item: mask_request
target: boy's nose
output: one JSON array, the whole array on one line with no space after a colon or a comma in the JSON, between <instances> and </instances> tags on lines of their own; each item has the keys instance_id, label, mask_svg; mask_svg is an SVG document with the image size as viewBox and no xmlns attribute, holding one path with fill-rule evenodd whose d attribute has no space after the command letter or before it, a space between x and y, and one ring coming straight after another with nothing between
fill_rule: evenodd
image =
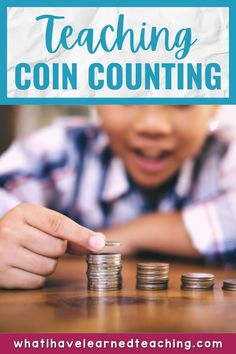
<instances>
[{"instance_id":1,"label":"boy's nose","mask_svg":"<svg viewBox=\"0 0 236 354\"><path fill-rule=\"evenodd\" d=\"M140 107L140 111L138 116L134 123L133 127L136 133L144 135L156 136L163 135L168 135L172 133L172 126L171 121L168 116L169 115L165 114L165 109L161 109L163 108L157 106L151 107L145 106L147 107L143 108Z\"/></svg>"}]
</instances>

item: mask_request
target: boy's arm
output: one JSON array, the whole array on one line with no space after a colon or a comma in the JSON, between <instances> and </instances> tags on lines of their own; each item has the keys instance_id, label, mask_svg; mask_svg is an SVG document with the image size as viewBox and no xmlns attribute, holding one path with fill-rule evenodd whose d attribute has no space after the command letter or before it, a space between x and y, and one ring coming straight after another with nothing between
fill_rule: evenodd
<instances>
[{"instance_id":1,"label":"boy's arm","mask_svg":"<svg viewBox=\"0 0 236 354\"><path fill-rule=\"evenodd\" d=\"M122 242L124 253L132 253L139 250L147 250L166 254L196 258L200 258L201 254L196 249L193 245L192 241L184 225L182 215L179 211L175 213L163 214L155 213L144 215L126 224L108 229L104 231L108 239L116 239Z\"/></svg>"},{"instance_id":2,"label":"boy's arm","mask_svg":"<svg viewBox=\"0 0 236 354\"><path fill-rule=\"evenodd\" d=\"M180 212L164 214L154 213L142 216L125 225L109 229L104 232L108 238L117 239L123 241L124 247L124 251L133 252L142 249L168 254L199 258L203 257L211 261L215 261L232 266L236 266L236 190L229 188L229 190L215 198L210 200L195 204L184 209Z\"/></svg>"}]
</instances>

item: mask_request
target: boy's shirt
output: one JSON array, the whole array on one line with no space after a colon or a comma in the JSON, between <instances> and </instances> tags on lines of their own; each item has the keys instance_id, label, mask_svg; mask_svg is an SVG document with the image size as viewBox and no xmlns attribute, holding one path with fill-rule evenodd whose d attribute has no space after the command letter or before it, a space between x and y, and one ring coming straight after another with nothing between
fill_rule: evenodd
<instances>
[{"instance_id":1,"label":"boy's shirt","mask_svg":"<svg viewBox=\"0 0 236 354\"><path fill-rule=\"evenodd\" d=\"M83 225L95 230L124 223L150 211L165 212L181 210L185 226L196 248L210 260L220 261L232 265L236 263L236 139L226 140L222 137L209 137L198 157L186 161L178 175L174 177L155 205L151 204L145 199L137 187L128 177L122 161L111 152L108 139L98 126L86 125L80 120L58 122L32 135L23 141L16 141L0 159L0 217L20 202L26 202L40 204L54 209L72 218Z\"/></svg>"}]
</instances>

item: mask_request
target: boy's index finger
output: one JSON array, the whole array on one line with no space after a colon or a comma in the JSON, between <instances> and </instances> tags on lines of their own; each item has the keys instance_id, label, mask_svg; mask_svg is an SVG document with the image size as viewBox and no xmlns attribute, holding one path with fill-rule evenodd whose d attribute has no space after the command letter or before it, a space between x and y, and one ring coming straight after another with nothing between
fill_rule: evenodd
<instances>
[{"instance_id":1,"label":"boy's index finger","mask_svg":"<svg viewBox=\"0 0 236 354\"><path fill-rule=\"evenodd\" d=\"M23 204L25 222L31 226L36 228L52 236L63 239L81 246L88 250L95 251L100 251L105 245L105 237L102 233L98 233L84 227L80 225L71 219L66 216L55 211L38 205L30 204Z\"/></svg>"}]
</instances>

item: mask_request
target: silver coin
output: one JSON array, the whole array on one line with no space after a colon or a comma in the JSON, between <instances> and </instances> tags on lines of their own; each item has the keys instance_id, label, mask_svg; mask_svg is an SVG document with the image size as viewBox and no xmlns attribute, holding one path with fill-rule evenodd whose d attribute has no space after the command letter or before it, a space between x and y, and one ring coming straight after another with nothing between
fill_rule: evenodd
<instances>
[{"instance_id":1,"label":"silver coin","mask_svg":"<svg viewBox=\"0 0 236 354\"><path fill-rule=\"evenodd\" d=\"M121 274L121 270L111 270L107 271L109 270L104 271L104 270L99 271L91 270L87 270L87 274L93 275L98 274L105 275L103 276L108 275L108 276L111 275L117 275Z\"/></svg>"},{"instance_id":2,"label":"silver coin","mask_svg":"<svg viewBox=\"0 0 236 354\"><path fill-rule=\"evenodd\" d=\"M97 283L89 282L88 285L88 287L104 288L108 288L121 287L122 283L121 282L117 283Z\"/></svg>"},{"instance_id":3,"label":"silver coin","mask_svg":"<svg viewBox=\"0 0 236 354\"><path fill-rule=\"evenodd\" d=\"M223 283L223 287L226 288L232 289L232 290L236 289L236 286L231 286L224 284Z\"/></svg>"},{"instance_id":4,"label":"silver coin","mask_svg":"<svg viewBox=\"0 0 236 354\"><path fill-rule=\"evenodd\" d=\"M106 278L89 278L88 282L92 282L96 283L94 282L99 283L99 282L102 283L110 283L121 282L122 280L122 278L108 278L110 279Z\"/></svg>"},{"instance_id":5,"label":"silver coin","mask_svg":"<svg viewBox=\"0 0 236 354\"><path fill-rule=\"evenodd\" d=\"M106 278L107 277L120 277L122 273L121 272L115 273L106 273L98 272L100 273L92 272L94 273L87 272L87 275L91 277L102 277L100 278L104 277Z\"/></svg>"},{"instance_id":6,"label":"silver coin","mask_svg":"<svg viewBox=\"0 0 236 354\"><path fill-rule=\"evenodd\" d=\"M141 284L145 285L148 284L153 285L157 284L155 285L162 284L166 284L168 283L168 279L167 281L154 281L156 280L148 281L139 281L141 280L137 281L137 284Z\"/></svg>"},{"instance_id":7,"label":"silver coin","mask_svg":"<svg viewBox=\"0 0 236 354\"><path fill-rule=\"evenodd\" d=\"M88 287L88 290L93 291L99 292L102 291L100 292L111 291L116 291L121 290L121 287L107 288L102 288L92 287Z\"/></svg>"},{"instance_id":8,"label":"silver coin","mask_svg":"<svg viewBox=\"0 0 236 354\"><path fill-rule=\"evenodd\" d=\"M143 275L137 274L136 277L138 279L168 279L168 275L155 275L157 274L153 275L147 274L148 275L142 274Z\"/></svg>"},{"instance_id":9,"label":"silver coin","mask_svg":"<svg viewBox=\"0 0 236 354\"><path fill-rule=\"evenodd\" d=\"M117 247L122 245L123 244L119 241L106 241L105 243L105 247Z\"/></svg>"},{"instance_id":10,"label":"silver coin","mask_svg":"<svg viewBox=\"0 0 236 354\"><path fill-rule=\"evenodd\" d=\"M115 268L113 269L119 268L121 267L121 263L119 262L108 261L108 262L103 261L102 263L95 262L91 263L88 262L88 268L91 269L95 268L96 269L104 269L108 268L106 269Z\"/></svg>"},{"instance_id":11,"label":"silver coin","mask_svg":"<svg viewBox=\"0 0 236 354\"><path fill-rule=\"evenodd\" d=\"M98 277L96 278L92 277L94 278L89 278L88 282L89 280L89 282L100 283L98 282L103 283L101 282L106 283L112 283L121 281L121 277L115 278L98 278Z\"/></svg>"},{"instance_id":12,"label":"silver coin","mask_svg":"<svg viewBox=\"0 0 236 354\"><path fill-rule=\"evenodd\" d=\"M90 289L103 290L110 290L115 289L113 290L120 289L122 288L121 284L111 285L100 285L92 284L88 284L88 288Z\"/></svg>"},{"instance_id":13,"label":"silver coin","mask_svg":"<svg viewBox=\"0 0 236 354\"><path fill-rule=\"evenodd\" d=\"M91 284L99 286L101 285L106 286L115 286L122 283L122 280L99 280L101 281L97 280L90 280L89 279L88 284Z\"/></svg>"},{"instance_id":14,"label":"silver coin","mask_svg":"<svg viewBox=\"0 0 236 354\"><path fill-rule=\"evenodd\" d=\"M89 281L88 282L89 287L91 285L99 287L109 287L120 286L122 283L121 279L120 281L93 281L91 280Z\"/></svg>"},{"instance_id":15,"label":"silver coin","mask_svg":"<svg viewBox=\"0 0 236 354\"><path fill-rule=\"evenodd\" d=\"M190 288L195 289L199 288L200 289L206 289L214 287L214 283L207 285L202 285L204 286L200 285L196 284L197 285L191 285L181 284L181 287L186 288Z\"/></svg>"},{"instance_id":16,"label":"silver coin","mask_svg":"<svg viewBox=\"0 0 236 354\"><path fill-rule=\"evenodd\" d=\"M121 267L121 263L116 262L112 262L108 261L108 262L103 261L103 263L100 262L100 263L95 262L91 263L88 262L88 267L91 268L93 267L90 267L90 264L93 265L94 268L99 269L106 269L106 267L110 268L113 267L111 268Z\"/></svg>"},{"instance_id":17,"label":"silver coin","mask_svg":"<svg viewBox=\"0 0 236 354\"><path fill-rule=\"evenodd\" d=\"M236 292L236 287L228 287L223 285L222 289L226 291L229 291Z\"/></svg>"},{"instance_id":18,"label":"silver coin","mask_svg":"<svg viewBox=\"0 0 236 354\"><path fill-rule=\"evenodd\" d=\"M89 255L87 258L87 260L100 261L104 259L111 260L121 260L121 255L116 255L112 254L108 255L103 254L99 255L98 254L94 255Z\"/></svg>"},{"instance_id":19,"label":"silver coin","mask_svg":"<svg viewBox=\"0 0 236 354\"><path fill-rule=\"evenodd\" d=\"M153 269L169 269L169 264L165 263L151 262L146 262L144 263L138 263L137 266L138 269L150 269L148 270Z\"/></svg>"},{"instance_id":20,"label":"silver coin","mask_svg":"<svg viewBox=\"0 0 236 354\"><path fill-rule=\"evenodd\" d=\"M137 271L136 276L153 276L162 277L167 276L167 277L169 276L169 272L138 272Z\"/></svg>"},{"instance_id":21,"label":"silver coin","mask_svg":"<svg viewBox=\"0 0 236 354\"><path fill-rule=\"evenodd\" d=\"M207 288L193 287L186 287L182 285L181 284L181 288L182 290L191 291L204 291L213 290L213 284L212 286Z\"/></svg>"},{"instance_id":22,"label":"silver coin","mask_svg":"<svg viewBox=\"0 0 236 354\"><path fill-rule=\"evenodd\" d=\"M122 272L121 271L117 272L108 272L110 273L106 272L90 272L88 271L86 272L87 276L92 276L90 277L100 275L101 277L112 276L121 276Z\"/></svg>"},{"instance_id":23,"label":"silver coin","mask_svg":"<svg viewBox=\"0 0 236 354\"><path fill-rule=\"evenodd\" d=\"M88 264L95 264L93 265L98 264L98 265L101 264L106 264L110 263L115 265L116 264L121 264L121 259L117 258L101 257L103 258L98 258L94 259L90 258L87 260Z\"/></svg>"},{"instance_id":24,"label":"silver coin","mask_svg":"<svg viewBox=\"0 0 236 354\"><path fill-rule=\"evenodd\" d=\"M108 259L107 261L104 259L100 261L95 260L97 261L91 260L87 261L87 263L88 267L93 268L104 268L113 266L114 268L117 267L121 267L122 265L122 264L121 260L110 260Z\"/></svg>"},{"instance_id":25,"label":"silver coin","mask_svg":"<svg viewBox=\"0 0 236 354\"><path fill-rule=\"evenodd\" d=\"M108 269L104 270L105 269L101 270L97 270L99 271L92 269L87 269L87 274L102 274L106 275L107 273L107 275L112 274L119 274L121 273L121 269L112 269L106 270Z\"/></svg>"},{"instance_id":26,"label":"silver coin","mask_svg":"<svg viewBox=\"0 0 236 354\"><path fill-rule=\"evenodd\" d=\"M165 276L165 277L149 276L138 276L137 275L136 280L142 280L147 281L152 280L165 281L169 279L169 278Z\"/></svg>"},{"instance_id":27,"label":"silver coin","mask_svg":"<svg viewBox=\"0 0 236 354\"><path fill-rule=\"evenodd\" d=\"M151 274L149 275L156 274L169 274L169 270L157 270L137 269L137 274Z\"/></svg>"},{"instance_id":28,"label":"silver coin","mask_svg":"<svg viewBox=\"0 0 236 354\"><path fill-rule=\"evenodd\" d=\"M121 281L122 279L122 277L99 277L101 278L97 277L91 277L87 280L89 281L98 282L114 282Z\"/></svg>"},{"instance_id":29,"label":"silver coin","mask_svg":"<svg viewBox=\"0 0 236 354\"><path fill-rule=\"evenodd\" d=\"M113 257L106 257L108 258L104 257L99 257L94 258L89 258L88 257L87 262L91 263L95 262L93 263L103 263L104 261L109 262L107 261L112 262L121 262L121 258L117 257L111 258Z\"/></svg>"},{"instance_id":30,"label":"silver coin","mask_svg":"<svg viewBox=\"0 0 236 354\"><path fill-rule=\"evenodd\" d=\"M144 285L146 286L138 284L137 284L136 288L140 290L166 290L168 288L168 284L163 285L159 286L155 285L156 286L150 285Z\"/></svg>"},{"instance_id":31,"label":"silver coin","mask_svg":"<svg viewBox=\"0 0 236 354\"><path fill-rule=\"evenodd\" d=\"M120 265L108 264L107 266L107 264L103 266L101 265L91 265L89 264L87 268L87 270L96 271L110 271L110 270L114 271L122 269L122 266Z\"/></svg>"},{"instance_id":32,"label":"silver coin","mask_svg":"<svg viewBox=\"0 0 236 354\"><path fill-rule=\"evenodd\" d=\"M206 281L202 282L197 280L189 282L183 282L182 280L182 284L185 285L190 285L188 286L194 285L205 286L210 285L214 283L214 280Z\"/></svg>"},{"instance_id":33,"label":"silver coin","mask_svg":"<svg viewBox=\"0 0 236 354\"><path fill-rule=\"evenodd\" d=\"M194 289L198 288L201 289L205 289L212 288L214 285L214 283L212 283L204 285L200 284L201 285L197 284L190 284L192 285L182 284L183 289L184 288L190 288Z\"/></svg>"},{"instance_id":34,"label":"silver coin","mask_svg":"<svg viewBox=\"0 0 236 354\"><path fill-rule=\"evenodd\" d=\"M94 272L98 273L102 272L106 273L113 272L115 273L116 272L122 271L122 267L120 266L114 267L111 265L110 265L106 268L92 268L88 267L87 270L87 272Z\"/></svg>"},{"instance_id":35,"label":"silver coin","mask_svg":"<svg viewBox=\"0 0 236 354\"><path fill-rule=\"evenodd\" d=\"M116 278L121 277L121 273L108 273L110 274L104 273L91 273L87 272L87 275L92 278L95 277L111 278Z\"/></svg>"},{"instance_id":36,"label":"silver coin","mask_svg":"<svg viewBox=\"0 0 236 354\"><path fill-rule=\"evenodd\" d=\"M182 283L185 284L191 284L189 285L197 283L202 284L206 284L214 282L214 279L211 279L203 281L200 279L196 279L191 281L182 280Z\"/></svg>"},{"instance_id":37,"label":"silver coin","mask_svg":"<svg viewBox=\"0 0 236 354\"><path fill-rule=\"evenodd\" d=\"M236 279L228 279L223 281L224 285L229 286L236 287Z\"/></svg>"},{"instance_id":38,"label":"silver coin","mask_svg":"<svg viewBox=\"0 0 236 354\"><path fill-rule=\"evenodd\" d=\"M204 273L185 273L187 274L183 274L181 278L185 280L186 278L186 280L191 279L189 280L194 279L201 280L205 279L206 280L211 280L215 278L216 277L212 274Z\"/></svg>"},{"instance_id":39,"label":"silver coin","mask_svg":"<svg viewBox=\"0 0 236 354\"><path fill-rule=\"evenodd\" d=\"M143 283L165 283L169 281L169 279L167 278L165 279L136 279L136 282Z\"/></svg>"},{"instance_id":40,"label":"silver coin","mask_svg":"<svg viewBox=\"0 0 236 354\"><path fill-rule=\"evenodd\" d=\"M119 259L121 258L121 254L119 253L102 253L96 254L92 253L94 254L89 254L87 255L87 259L93 259L108 258L119 258Z\"/></svg>"},{"instance_id":41,"label":"silver coin","mask_svg":"<svg viewBox=\"0 0 236 354\"><path fill-rule=\"evenodd\" d=\"M236 279L228 279L223 281L223 285L222 289L225 290L232 291L236 291Z\"/></svg>"},{"instance_id":42,"label":"silver coin","mask_svg":"<svg viewBox=\"0 0 236 354\"><path fill-rule=\"evenodd\" d=\"M100 267L111 266L113 265L114 267L117 266L121 266L121 261L119 260L114 260L106 259L108 260L103 259L101 260L90 260L87 262L88 266L98 267L97 268L100 266Z\"/></svg>"},{"instance_id":43,"label":"silver coin","mask_svg":"<svg viewBox=\"0 0 236 354\"><path fill-rule=\"evenodd\" d=\"M194 284L204 285L202 286L214 283L214 278L210 279L202 279L204 278L200 279L201 278L187 279L181 278L182 284L185 285L185 284L188 285L196 285Z\"/></svg>"}]
</instances>

